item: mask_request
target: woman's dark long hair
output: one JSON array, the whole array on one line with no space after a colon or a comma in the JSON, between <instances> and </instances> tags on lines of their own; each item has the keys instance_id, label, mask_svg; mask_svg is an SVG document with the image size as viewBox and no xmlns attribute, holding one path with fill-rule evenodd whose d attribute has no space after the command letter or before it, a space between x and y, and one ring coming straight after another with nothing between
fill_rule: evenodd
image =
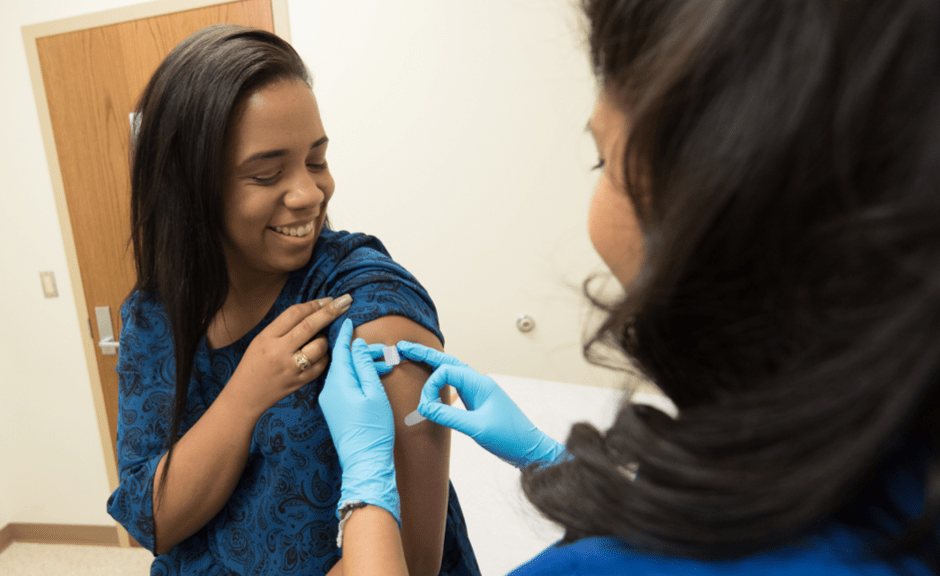
<instances>
[{"instance_id":1,"label":"woman's dark long hair","mask_svg":"<svg viewBox=\"0 0 940 576\"><path fill-rule=\"evenodd\" d=\"M215 25L196 32L175 47L157 69L142 94L136 109L140 122L131 151L131 197L132 237L137 273L135 290L162 303L172 329L175 358L176 395L167 435L167 457L163 478L164 483L186 405L196 349L208 326L225 301L229 285L227 268L222 246L225 149L236 108L247 92L284 78L298 78L310 85L310 78L302 59L286 41L269 32L232 25Z\"/></svg>"},{"instance_id":2,"label":"woman's dark long hair","mask_svg":"<svg viewBox=\"0 0 940 576\"><path fill-rule=\"evenodd\" d=\"M681 413L676 421L625 403L607 432L582 423L572 428L567 445L574 458L557 466L524 471L522 487L541 512L566 528L566 540L609 534L653 552L703 558L732 558L792 541L863 500L877 502L885 463L905 445L923 445L927 460L925 504L920 518L901 518L902 532L889 533L865 513L860 521L891 545L872 550L883 554L916 553L938 572L937 518L940 511L938 380L940 373L940 4L932 0L582 0L590 27L590 53L600 85L631 119L623 175L645 232L646 250L642 272L584 349L590 359L599 346L620 349L675 402ZM635 482L627 471L634 461L640 469ZM881 513L898 516L887 504Z\"/></svg>"}]
</instances>

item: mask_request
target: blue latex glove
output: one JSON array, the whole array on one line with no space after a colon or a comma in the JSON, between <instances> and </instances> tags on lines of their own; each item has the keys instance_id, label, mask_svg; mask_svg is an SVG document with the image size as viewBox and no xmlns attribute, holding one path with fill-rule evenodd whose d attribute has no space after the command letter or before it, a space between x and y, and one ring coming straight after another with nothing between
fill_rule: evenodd
<instances>
[{"instance_id":1,"label":"blue latex glove","mask_svg":"<svg viewBox=\"0 0 940 576\"><path fill-rule=\"evenodd\" d=\"M418 344L402 341L397 344L400 355L409 360L424 363L437 368L423 387L418 410L422 416L439 424L452 428L469 436L485 449L518 468L523 468L534 463L550 464L559 459L565 452L565 447L540 431L498 385L494 380L478 373L452 356ZM467 410L462 410L443 404L439 397L440 389L447 384L455 387Z\"/></svg>"},{"instance_id":2,"label":"blue latex glove","mask_svg":"<svg viewBox=\"0 0 940 576\"><path fill-rule=\"evenodd\" d=\"M394 366L387 365L384 360L384 351L386 347L384 344L372 344L367 347L369 353L373 361L374 359L373 365L378 375L383 376L387 374L393 370Z\"/></svg>"},{"instance_id":3,"label":"blue latex glove","mask_svg":"<svg viewBox=\"0 0 940 576\"><path fill-rule=\"evenodd\" d=\"M381 507L389 511L401 527L400 500L397 489L393 455L394 439L394 424L393 413L373 360L377 349L380 356L382 346L368 347L363 340L357 339L350 345L353 329L352 322L347 319L343 323L333 350L330 369L319 401L335 445L342 470L342 483L339 509L347 502L363 502Z\"/></svg>"}]
</instances>

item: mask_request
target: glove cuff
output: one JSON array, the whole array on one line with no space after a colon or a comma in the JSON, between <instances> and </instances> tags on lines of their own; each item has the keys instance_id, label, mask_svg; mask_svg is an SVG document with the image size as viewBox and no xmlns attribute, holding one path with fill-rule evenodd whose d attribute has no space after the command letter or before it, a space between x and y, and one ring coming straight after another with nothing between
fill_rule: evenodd
<instances>
[{"instance_id":1,"label":"glove cuff","mask_svg":"<svg viewBox=\"0 0 940 576\"><path fill-rule=\"evenodd\" d=\"M541 466L549 466L566 458L566 449L565 445L558 442L548 436L543 434L538 443L516 466L521 469L533 464L538 464Z\"/></svg>"},{"instance_id":2,"label":"glove cuff","mask_svg":"<svg viewBox=\"0 0 940 576\"><path fill-rule=\"evenodd\" d=\"M345 474L342 481L341 495L337 510L337 516L339 520L339 528L337 538L337 546L342 548L344 525L353 511L366 505L373 505L387 510L396 521L400 529L401 525L400 498L397 489L394 470L393 468L390 473L366 479L349 478Z\"/></svg>"}]
</instances>

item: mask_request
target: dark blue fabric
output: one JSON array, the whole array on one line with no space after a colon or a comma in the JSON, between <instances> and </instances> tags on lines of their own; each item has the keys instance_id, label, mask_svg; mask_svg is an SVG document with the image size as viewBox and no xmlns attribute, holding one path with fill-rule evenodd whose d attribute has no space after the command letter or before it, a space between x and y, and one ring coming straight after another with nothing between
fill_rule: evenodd
<instances>
[{"instance_id":1,"label":"dark blue fabric","mask_svg":"<svg viewBox=\"0 0 940 576\"><path fill-rule=\"evenodd\" d=\"M336 506L339 496L341 473L333 444L317 400L327 372L275 405L257 422L245 471L227 504L205 527L153 562L151 575L291 574L304 575L325 574L338 560ZM210 351L204 338L198 347L181 434L189 430L222 390L253 338L288 306L308 300L349 293L355 298L349 310L328 329L331 349L345 316L358 325L390 314L407 317L442 338L436 310L427 292L412 275L392 260L378 238L323 229L308 265L292 273L280 295L261 323L234 344ZM123 326L120 339L118 450L120 485L108 500L108 511L141 545L154 551L152 504L154 470L162 455L173 402L175 365L171 332L161 304L136 292L121 307ZM480 574L457 498L451 485L441 574L468 576Z\"/></svg>"},{"instance_id":2,"label":"dark blue fabric","mask_svg":"<svg viewBox=\"0 0 940 576\"><path fill-rule=\"evenodd\" d=\"M568 545L557 545L549 548L512 572L512 576L594 575L618 574L672 576L787 576L795 575L846 576L925 576L932 574L923 563L911 557L889 562L873 554L874 545L883 537L871 529L872 521L897 535L900 524L880 517L885 498L908 519L918 516L922 511L927 455L922 443L913 440L906 443L884 462L870 488L821 528L804 537L797 543L734 560L706 561L670 557L637 551L616 538L587 538Z\"/></svg>"},{"instance_id":3,"label":"dark blue fabric","mask_svg":"<svg viewBox=\"0 0 940 576\"><path fill-rule=\"evenodd\" d=\"M858 536L851 531L833 525L830 529L807 539L804 544L770 551L736 560L707 561L676 558L638 552L630 549L621 541L613 537L584 539L566 546L550 547L530 561L511 572L510 576L580 576L617 574L671 576L863 576L926 576L931 573L921 564L911 559L896 563L889 563L871 556Z\"/></svg>"}]
</instances>

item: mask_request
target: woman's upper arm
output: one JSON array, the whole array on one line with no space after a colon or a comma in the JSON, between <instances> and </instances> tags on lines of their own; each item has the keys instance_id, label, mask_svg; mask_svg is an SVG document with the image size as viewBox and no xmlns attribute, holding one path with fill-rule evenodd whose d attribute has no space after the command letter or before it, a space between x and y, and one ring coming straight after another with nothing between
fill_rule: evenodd
<instances>
[{"instance_id":1,"label":"woman's upper arm","mask_svg":"<svg viewBox=\"0 0 940 576\"><path fill-rule=\"evenodd\" d=\"M447 512L450 440L449 430L426 420L409 428L404 423L404 417L417 408L422 387L432 371L429 366L404 361L382 378L395 417L395 462L402 517L402 539L410 574L414 576L439 574ZM443 346L436 335L412 320L399 316L385 316L360 325L353 334L371 344L381 343L392 346L402 339L419 343L443 351Z\"/></svg>"}]
</instances>

